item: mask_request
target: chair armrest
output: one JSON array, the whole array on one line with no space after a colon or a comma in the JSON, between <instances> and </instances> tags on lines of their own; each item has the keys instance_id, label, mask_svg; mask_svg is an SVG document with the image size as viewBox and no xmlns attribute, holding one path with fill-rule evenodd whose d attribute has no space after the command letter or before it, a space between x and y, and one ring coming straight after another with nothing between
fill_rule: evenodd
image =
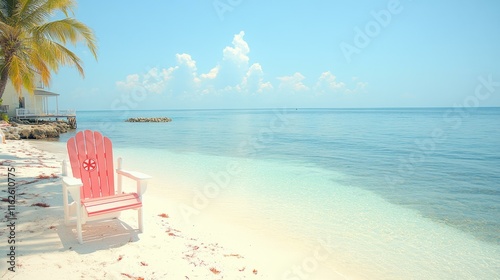
<instances>
[{"instance_id":1,"label":"chair armrest","mask_svg":"<svg viewBox=\"0 0 500 280\"><path fill-rule=\"evenodd\" d=\"M147 180L152 178L152 177L146 174L139 172L125 170L121 169L118 169L116 170L117 174L122 175L129 178L134 180L137 181Z\"/></svg>"},{"instance_id":2,"label":"chair armrest","mask_svg":"<svg viewBox=\"0 0 500 280\"><path fill-rule=\"evenodd\" d=\"M80 190L83 185L81 179L76 178L72 177L64 176L62 177L63 187L64 188L69 192L74 201L78 204L80 203Z\"/></svg>"},{"instance_id":3,"label":"chair armrest","mask_svg":"<svg viewBox=\"0 0 500 280\"><path fill-rule=\"evenodd\" d=\"M77 178L65 176L61 178L63 182L67 187L79 187L83 186L82 180Z\"/></svg>"},{"instance_id":4,"label":"chair armrest","mask_svg":"<svg viewBox=\"0 0 500 280\"><path fill-rule=\"evenodd\" d=\"M137 185L137 192L139 196L142 196L145 192L147 188L147 186L148 180L152 178L152 177L146 174L139 172L125 170L121 169L117 169L116 171L119 176L119 186L120 184L121 185L121 181L120 176L124 176L136 181ZM121 186L119 188L119 190L121 190Z\"/></svg>"}]
</instances>

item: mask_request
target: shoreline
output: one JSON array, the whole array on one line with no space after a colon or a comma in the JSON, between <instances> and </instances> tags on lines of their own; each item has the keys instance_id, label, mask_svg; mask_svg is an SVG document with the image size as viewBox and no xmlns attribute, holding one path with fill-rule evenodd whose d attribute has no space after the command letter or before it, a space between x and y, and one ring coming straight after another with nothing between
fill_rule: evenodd
<instances>
[{"instance_id":1,"label":"shoreline","mask_svg":"<svg viewBox=\"0 0 500 280\"><path fill-rule=\"evenodd\" d=\"M427 279L438 279L452 275L458 276L475 275L486 279L498 274L493 257L498 255L500 248L480 241L451 227L426 219L416 212L387 202L382 198L361 189L334 185L325 177L323 182L335 188L335 195L327 198L332 203L331 212L319 211L320 206L296 209L305 215L288 211L298 206L301 199L269 200L262 196L269 184L279 187L272 175L297 170L288 166L284 169L272 163L249 161L248 172L234 177L233 185L211 200L209 207L199 208L201 213L187 223L180 210L182 205L192 205L193 198L210 180L210 172L219 173L232 158L153 151L146 149L115 148L114 157L123 157L124 168L149 173L153 177L144 196L145 216L145 233L137 234L137 216L135 211L124 211L119 221L89 224L93 240L79 247L73 228L68 228L62 224L62 203L59 179L49 178L45 181L26 185L37 190L29 196L40 199L27 202L22 213L33 203L47 203L54 206L27 213L25 219L30 221L26 240L19 247L30 245L20 269L29 268L32 277L46 266L68 269L59 259L68 259L77 264L78 272L86 279L101 279L105 276L114 279L130 279L118 273L124 273L146 279L164 279L160 275L175 279L247 279L400 279L418 275ZM30 163L24 161L38 160L60 172L60 161L66 157L64 142L22 140L8 142L21 157L17 162L22 166ZM331 220L336 225L319 223L321 232L303 235L295 230L297 225L307 230L321 219ZM43 171L48 175L51 168L31 166L32 171L37 172L25 177L27 182L31 181ZM286 217L271 211L260 211L260 207L276 207L286 206L285 212L293 216ZM304 174L299 172L298 178L289 178L288 185L303 185L304 181L296 180ZM238 192L238 184L257 193ZM96 266L106 267L107 276L92 268ZM306 168L307 176L318 176L322 174ZM166 160L160 162L146 160L159 155ZM212 265L220 273L207 272L207 265ZM257 270L257 275L248 272L249 268ZM127 265L120 266L127 255ZM5 236L4 229L0 229L0 237ZM170 218L158 217L165 212ZM40 263L45 257L51 260ZM5 145L0 148L3 155ZM143 268L141 262L149 264ZM96 261L86 261L90 257ZM425 263L418 260L429 259Z\"/></svg>"},{"instance_id":2,"label":"shoreline","mask_svg":"<svg viewBox=\"0 0 500 280\"><path fill-rule=\"evenodd\" d=\"M0 146L0 151L6 155L7 160L2 160L1 179L5 181L7 166L15 167L19 179L17 187L17 210L20 223L16 228L16 272L9 272L2 261L2 278L10 279L55 278L52 270L56 268L62 280L65 275L70 274L92 279L127 279L128 275L136 279L162 279L166 277L177 279L271 279L286 279L286 270L304 258L303 252L309 252L307 248L293 245L293 240L284 240L281 235L271 236L259 232L260 223L250 232L245 224L249 222L254 223L258 220L238 222L238 217L225 215L225 219L217 219L222 213L215 211L208 213L190 226L175 214L179 196L165 201L164 190L156 187L163 182L151 182L145 195L145 232L137 233L137 217L135 211L124 211L118 220L90 223L83 226L87 233L83 234L93 238L82 245L78 244L73 227L66 227L63 222L61 181L61 163L66 154L60 149L65 143L55 142L19 140L7 140L7 144ZM2 227L0 235L6 237L6 230ZM44 203L50 207L30 206ZM166 213L170 218L163 218L158 215Z\"/></svg>"},{"instance_id":3,"label":"shoreline","mask_svg":"<svg viewBox=\"0 0 500 280\"><path fill-rule=\"evenodd\" d=\"M2 182L6 175L6 166L15 167L17 179L17 207L19 223L16 228L16 259L15 272L8 271L4 266L6 261L2 261L2 278L11 279L24 279L47 278L56 279L53 269L57 269L60 279L66 279L70 274L88 279L125 279L127 275L141 279L161 279L165 277L180 279L187 277L193 279L197 277L211 279L250 277L257 279L265 279L265 272L241 256L238 252L213 242L204 236L196 236L179 229L174 219L159 217L164 213L169 214L168 209L146 193L145 209L145 232L140 234L136 231L137 219L135 211L124 211L118 220L91 223L84 225L85 235L93 239L81 245L77 242L73 227L67 227L63 224L62 197L60 178L60 156L39 149L27 141L9 141L1 147L2 154L6 154L6 159L2 161ZM55 174L54 178L40 179L42 174ZM30 206L37 203L44 203L50 207ZM6 236L5 229L1 228L2 236Z\"/></svg>"}]
</instances>

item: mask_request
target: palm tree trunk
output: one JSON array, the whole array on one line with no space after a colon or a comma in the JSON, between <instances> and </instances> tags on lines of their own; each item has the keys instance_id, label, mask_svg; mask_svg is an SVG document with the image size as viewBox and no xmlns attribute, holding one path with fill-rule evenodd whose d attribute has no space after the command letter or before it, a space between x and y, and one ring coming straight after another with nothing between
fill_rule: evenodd
<instances>
[{"instance_id":1,"label":"palm tree trunk","mask_svg":"<svg viewBox=\"0 0 500 280\"><path fill-rule=\"evenodd\" d=\"M8 80L8 72L6 68L4 68L0 73L0 99L1 99L5 90Z\"/></svg>"}]
</instances>

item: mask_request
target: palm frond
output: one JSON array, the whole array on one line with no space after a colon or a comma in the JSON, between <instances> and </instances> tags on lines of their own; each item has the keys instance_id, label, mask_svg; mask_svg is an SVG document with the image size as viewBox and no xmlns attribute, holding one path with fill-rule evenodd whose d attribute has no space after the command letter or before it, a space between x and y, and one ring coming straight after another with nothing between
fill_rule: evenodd
<instances>
[{"instance_id":1,"label":"palm frond","mask_svg":"<svg viewBox=\"0 0 500 280\"><path fill-rule=\"evenodd\" d=\"M66 17L73 16L74 14L74 8L76 8L77 4L78 3L74 0L48 0L47 7L49 9L52 11L57 10L63 12L63 13Z\"/></svg>"},{"instance_id":2,"label":"palm frond","mask_svg":"<svg viewBox=\"0 0 500 280\"><path fill-rule=\"evenodd\" d=\"M93 32L89 27L77 20L68 16L76 6L76 0L0 0L0 74L7 73L16 91L20 94L23 87L32 93L34 89L36 77L40 77L43 84L48 85L51 79L51 71L57 72L61 66L72 66L76 68L81 76L85 76L81 59L66 47L67 44L76 45L83 42L97 60L97 46L95 37ZM49 21L54 14L61 11L66 17L59 20Z\"/></svg>"},{"instance_id":3,"label":"palm frond","mask_svg":"<svg viewBox=\"0 0 500 280\"><path fill-rule=\"evenodd\" d=\"M4 22L0 21L0 36L5 37L7 37L7 34L11 33L15 32L13 31L16 29L9 25Z\"/></svg>"},{"instance_id":4,"label":"palm frond","mask_svg":"<svg viewBox=\"0 0 500 280\"><path fill-rule=\"evenodd\" d=\"M55 41L57 41L66 44L68 40L71 44L76 45L78 42L83 41L96 59L97 59L97 49L96 40L94 34L91 29L84 24L77 20L73 18L66 18L64 19L58 20L46 23L39 26L34 29L35 37L43 37L50 38Z\"/></svg>"},{"instance_id":5,"label":"palm frond","mask_svg":"<svg viewBox=\"0 0 500 280\"><path fill-rule=\"evenodd\" d=\"M34 71L39 74L43 84L47 86L49 86L51 77L51 69L50 65L47 65L48 61L43 58L38 51L34 49L29 53L31 63ZM58 66L57 64L55 68L51 68L56 72L57 72Z\"/></svg>"},{"instance_id":6,"label":"palm frond","mask_svg":"<svg viewBox=\"0 0 500 280\"><path fill-rule=\"evenodd\" d=\"M78 56L63 45L54 41L49 40L45 40L38 44L36 52L43 61L55 72L57 72L60 66L72 66L76 67L82 77L84 77L84 72L81 59Z\"/></svg>"},{"instance_id":7,"label":"palm frond","mask_svg":"<svg viewBox=\"0 0 500 280\"><path fill-rule=\"evenodd\" d=\"M72 14L74 6L75 8L77 3L73 0L19 0L25 5L18 10L19 19L18 24L22 26L27 26L31 24L41 24L49 18L58 11L62 12L68 18L70 11Z\"/></svg>"},{"instance_id":8,"label":"palm frond","mask_svg":"<svg viewBox=\"0 0 500 280\"><path fill-rule=\"evenodd\" d=\"M20 0L18 5L13 16L12 17L14 21L16 26L23 27L27 27L34 24L41 23L50 16L49 12L41 9L45 1L43 0Z\"/></svg>"},{"instance_id":9,"label":"palm frond","mask_svg":"<svg viewBox=\"0 0 500 280\"><path fill-rule=\"evenodd\" d=\"M2 22L6 22L8 18L13 17L11 16L15 13L15 9L18 2L17 0L3 0L1 1L0 2L0 13L2 16Z\"/></svg>"},{"instance_id":10,"label":"palm frond","mask_svg":"<svg viewBox=\"0 0 500 280\"><path fill-rule=\"evenodd\" d=\"M34 74L26 63L18 56L13 56L8 66L9 72L9 76L16 92L20 95L22 87L25 87L28 91L32 92L34 87ZM26 88L25 84L27 79L31 79L33 83L33 86L28 85Z\"/></svg>"}]
</instances>

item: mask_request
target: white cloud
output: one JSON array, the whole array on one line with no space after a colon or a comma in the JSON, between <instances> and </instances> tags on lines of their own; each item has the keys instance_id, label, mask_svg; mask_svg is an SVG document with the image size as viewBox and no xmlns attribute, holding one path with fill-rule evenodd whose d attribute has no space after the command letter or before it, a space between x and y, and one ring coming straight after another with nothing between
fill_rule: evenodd
<instances>
[{"instance_id":1,"label":"white cloud","mask_svg":"<svg viewBox=\"0 0 500 280\"><path fill-rule=\"evenodd\" d=\"M152 68L145 73L128 75L125 80L116 82L117 88L122 91L145 90L150 93L166 95L168 97L177 97L183 100L201 100L206 96L218 96L223 97L229 95L233 96L242 95L252 96L256 94L263 95L268 95L275 92L280 92L284 94L309 93L309 99L319 94L338 93L354 93L365 90L366 83L361 82L358 77L354 77L347 83L338 80L336 76L329 71L323 72L316 80L312 80L310 84L305 83L306 77L298 71L292 75L277 77L277 82L266 81L266 76L262 65L257 62L250 64L250 47L244 39L245 33L242 31L234 35L231 45L225 47L222 51L222 56L208 72L199 74L196 61L188 53L176 54L176 65L166 68Z\"/></svg>"},{"instance_id":2,"label":"white cloud","mask_svg":"<svg viewBox=\"0 0 500 280\"><path fill-rule=\"evenodd\" d=\"M168 81L172 78L172 74L176 69L171 67L172 68L164 69L152 68L144 75L143 80L141 84L146 90L153 93L160 94L164 92L166 88Z\"/></svg>"},{"instance_id":3,"label":"white cloud","mask_svg":"<svg viewBox=\"0 0 500 280\"><path fill-rule=\"evenodd\" d=\"M249 69L249 56L250 48L244 38L245 33L242 31L234 36L232 42L232 46L228 46L223 49L222 56L222 60L206 74L202 74L200 77L207 80L204 86L211 86L217 90L230 91L228 87L235 88L241 83Z\"/></svg>"},{"instance_id":4,"label":"white cloud","mask_svg":"<svg viewBox=\"0 0 500 280\"><path fill-rule=\"evenodd\" d=\"M125 81L120 81L116 82L116 87L117 85L118 89L125 91L129 91L133 89L137 86L139 85L139 79L140 79L138 74L131 74L126 77Z\"/></svg>"},{"instance_id":5,"label":"white cloud","mask_svg":"<svg viewBox=\"0 0 500 280\"><path fill-rule=\"evenodd\" d=\"M269 91L273 89L272 83L268 82L264 82L264 75L262 67L259 63L255 63L251 65L246 74L243 78L240 88L243 92L250 93L250 94L255 93L261 93Z\"/></svg>"},{"instance_id":6,"label":"white cloud","mask_svg":"<svg viewBox=\"0 0 500 280\"><path fill-rule=\"evenodd\" d=\"M212 68L209 72L205 74L201 74L200 77L202 79L210 79L208 80L214 79L216 78L219 72L219 66L215 66L217 67Z\"/></svg>"},{"instance_id":7,"label":"white cloud","mask_svg":"<svg viewBox=\"0 0 500 280\"><path fill-rule=\"evenodd\" d=\"M367 83L365 82L357 82L355 88L353 89L346 89L345 88L344 93L349 94L353 94L357 93L364 92L366 87L367 87Z\"/></svg>"},{"instance_id":8,"label":"white cloud","mask_svg":"<svg viewBox=\"0 0 500 280\"><path fill-rule=\"evenodd\" d=\"M188 54L176 54L176 57L178 65L174 67L174 69L172 72L172 80L168 82L168 87L171 92L176 93L190 93L196 88L200 81L198 77L197 72L196 61Z\"/></svg>"},{"instance_id":9,"label":"white cloud","mask_svg":"<svg viewBox=\"0 0 500 280\"><path fill-rule=\"evenodd\" d=\"M251 51L247 43L243 38L245 34L243 30L240 33L235 35L232 42L233 46L234 47L228 46L223 50L223 61L231 61L236 64L241 65L247 65L249 61L248 53Z\"/></svg>"},{"instance_id":10,"label":"white cloud","mask_svg":"<svg viewBox=\"0 0 500 280\"><path fill-rule=\"evenodd\" d=\"M150 69L148 72L142 75L136 74L128 75L124 81L118 81L116 84L118 89L124 91L130 91L139 88L144 89L151 93L159 94L173 92L183 92L195 88L200 81L196 72L197 71L196 62L189 54L176 54L177 65L173 67L159 69L155 67Z\"/></svg>"},{"instance_id":11,"label":"white cloud","mask_svg":"<svg viewBox=\"0 0 500 280\"><path fill-rule=\"evenodd\" d=\"M341 92L345 90L347 85L343 82L338 82L336 76L331 73L330 71L326 71L321 74L315 86L314 87L315 92L319 94L322 93L332 93Z\"/></svg>"},{"instance_id":12,"label":"white cloud","mask_svg":"<svg viewBox=\"0 0 500 280\"><path fill-rule=\"evenodd\" d=\"M184 54L176 54L176 58L179 65L180 66L184 66L190 69L194 72L197 70L196 67L196 60L195 62L189 54L182 53Z\"/></svg>"},{"instance_id":13,"label":"white cloud","mask_svg":"<svg viewBox=\"0 0 500 280\"><path fill-rule=\"evenodd\" d=\"M286 93L289 93L305 91L309 90L309 88L302 82L305 78L301 73L297 72L291 76L285 76L276 78L280 81L280 83L278 89Z\"/></svg>"}]
</instances>

